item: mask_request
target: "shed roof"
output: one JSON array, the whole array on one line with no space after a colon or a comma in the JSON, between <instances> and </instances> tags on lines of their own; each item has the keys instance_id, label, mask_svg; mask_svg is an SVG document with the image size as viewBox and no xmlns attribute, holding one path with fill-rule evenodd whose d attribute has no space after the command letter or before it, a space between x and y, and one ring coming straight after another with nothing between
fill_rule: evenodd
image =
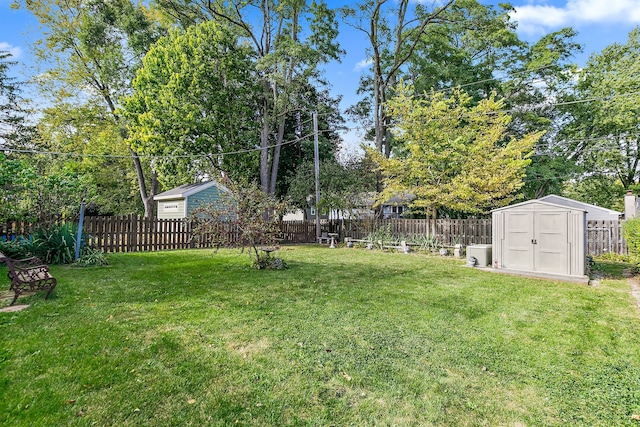
<instances>
[{"instance_id":1,"label":"shed roof","mask_svg":"<svg viewBox=\"0 0 640 427\"><path fill-rule=\"evenodd\" d=\"M574 207L555 203L551 203L547 201L543 201L540 199L534 199L495 209L490 212L495 212L524 206L534 204L539 204L551 207L559 208L563 210L577 210L587 212L587 210L579 207Z\"/></svg>"},{"instance_id":2,"label":"shed roof","mask_svg":"<svg viewBox=\"0 0 640 427\"><path fill-rule=\"evenodd\" d=\"M615 216L619 216L623 213L616 211L595 205L560 196L552 194L542 197L537 200L545 201L556 204L563 205L571 207L580 208L590 213L594 213L597 212Z\"/></svg>"},{"instance_id":3,"label":"shed roof","mask_svg":"<svg viewBox=\"0 0 640 427\"><path fill-rule=\"evenodd\" d=\"M201 191L205 190L214 186L225 192L229 192L230 190L215 180L209 180L211 181L189 184L185 184L154 196L154 200L165 200L186 198Z\"/></svg>"}]
</instances>

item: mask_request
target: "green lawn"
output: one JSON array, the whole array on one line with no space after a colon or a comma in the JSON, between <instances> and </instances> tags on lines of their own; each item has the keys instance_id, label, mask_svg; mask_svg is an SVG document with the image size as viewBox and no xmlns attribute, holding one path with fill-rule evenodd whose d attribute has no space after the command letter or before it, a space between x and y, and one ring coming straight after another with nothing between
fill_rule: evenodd
<instances>
[{"instance_id":1,"label":"green lawn","mask_svg":"<svg viewBox=\"0 0 640 427\"><path fill-rule=\"evenodd\" d=\"M625 280L604 279L597 287L500 275L465 267L464 261L414 254L396 254L344 248L284 247L279 253L291 268L283 271L252 271L246 252L201 250L111 255L109 267L85 268L52 267L60 282L51 299L45 302L43 293L21 300L32 305L25 311L0 314L0 426L96 426L311 425L440 425L445 426L640 425L640 327L640 312Z\"/></svg>"}]
</instances>

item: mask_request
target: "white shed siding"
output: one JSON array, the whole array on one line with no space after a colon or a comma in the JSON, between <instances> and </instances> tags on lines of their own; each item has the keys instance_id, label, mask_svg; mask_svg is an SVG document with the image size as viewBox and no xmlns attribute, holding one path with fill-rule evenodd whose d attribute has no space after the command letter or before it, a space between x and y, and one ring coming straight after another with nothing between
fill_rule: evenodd
<instances>
[{"instance_id":1,"label":"white shed siding","mask_svg":"<svg viewBox=\"0 0 640 427\"><path fill-rule=\"evenodd\" d=\"M494 267L511 271L540 273L546 275L576 277L583 278L585 274L585 232L586 228L585 211L567 206L556 205L546 202L531 201L495 210L492 214L493 222L493 255Z\"/></svg>"},{"instance_id":2,"label":"white shed siding","mask_svg":"<svg viewBox=\"0 0 640 427\"><path fill-rule=\"evenodd\" d=\"M174 200L161 200L157 201L158 205L157 215L158 219L179 219L185 217L185 208L186 204L184 199L176 199Z\"/></svg>"}]
</instances>

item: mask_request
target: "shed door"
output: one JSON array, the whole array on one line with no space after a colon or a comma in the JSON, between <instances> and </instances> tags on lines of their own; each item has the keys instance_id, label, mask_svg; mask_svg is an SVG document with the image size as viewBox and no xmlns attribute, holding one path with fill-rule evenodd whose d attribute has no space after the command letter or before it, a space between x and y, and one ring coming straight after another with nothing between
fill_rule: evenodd
<instances>
[{"instance_id":1,"label":"shed door","mask_svg":"<svg viewBox=\"0 0 640 427\"><path fill-rule=\"evenodd\" d=\"M505 212L505 225L504 266L511 269L529 270L530 271L534 269L534 246L532 242L534 238L534 223L533 212Z\"/></svg>"},{"instance_id":2,"label":"shed door","mask_svg":"<svg viewBox=\"0 0 640 427\"><path fill-rule=\"evenodd\" d=\"M534 224L533 228L534 232L534 269L537 271L555 274L569 274L569 265L568 258L569 254L568 235L568 213L564 212L534 212Z\"/></svg>"}]
</instances>

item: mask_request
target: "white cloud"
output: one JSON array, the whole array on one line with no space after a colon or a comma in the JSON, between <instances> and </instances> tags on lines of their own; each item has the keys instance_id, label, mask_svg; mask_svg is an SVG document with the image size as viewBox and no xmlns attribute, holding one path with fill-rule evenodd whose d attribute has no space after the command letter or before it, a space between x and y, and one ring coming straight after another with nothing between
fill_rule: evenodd
<instances>
[{"instance_id":1,"label":"white cloud","mask_svg":"<svg viewBox=\"0 0 640 427\"><path fill-rule=\"evenodd\" d=\"M545 2L537 1L521 6L515 6L515 12L511 14L513 19L518 21L520 31L529 34L540 34L549 29L582 24L610 24L623 23L640 24L640 1L636 0L567 0L564 6L553 6Z\"/></svg>"},{"instance_id":2,"label":"white cloud","mask_svg":"<svg viewBox=\"0 0 640 427\"><path fill-rule=\"evenodd\" d=\"M19 58L22 53L22 51L20 47L13 46L8 43L4 42L0 42L0 51L4 51L9 52L12 56L9 60L14 60L18 58Z\"/></svg>"},{"instance_id":3,"label":"white cloud","mask_svg":"<svg viewBox=\"0 0 640 427\"><path fill-rule=\"evenodd\" d=\"M366 60L362 60L357 63L354 68L354 71L358 72L369 67L374 62L370 59L364 59Z\"/></svg>"}]
</instances>

